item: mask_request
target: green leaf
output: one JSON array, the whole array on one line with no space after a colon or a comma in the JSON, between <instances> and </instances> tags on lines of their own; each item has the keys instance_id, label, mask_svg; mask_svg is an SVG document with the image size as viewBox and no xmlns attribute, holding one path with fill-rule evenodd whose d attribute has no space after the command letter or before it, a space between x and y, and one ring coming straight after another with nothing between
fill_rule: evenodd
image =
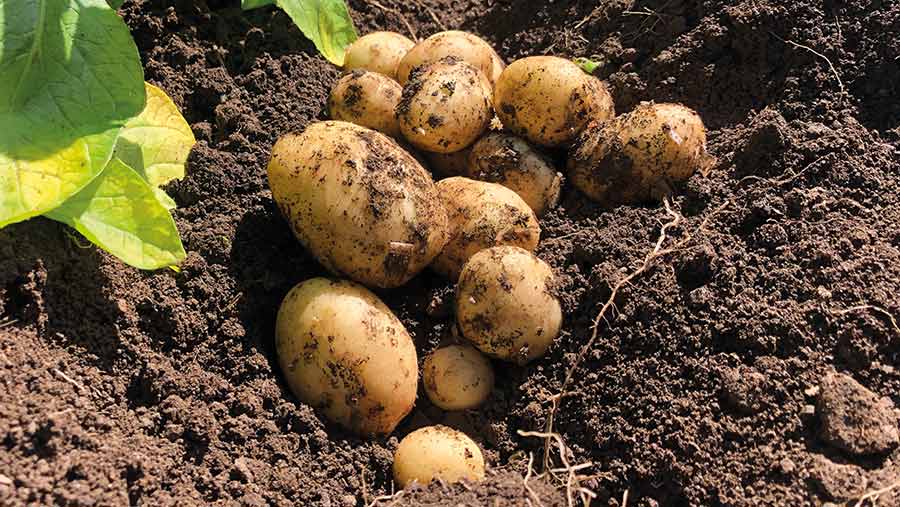
<instances>
[{"instance_id":1,"label":"green leaf","mask_svg":"<svg viewBox=\"0 0 900 507\"><path fill-rule=\"evenodd\" d=\"M123 4L125 0L107 0L107 2L111 8L116 9L118 9Z\"/></svg>"},{"instance_id":2,"label":"green leaf","mask_svg":"<svg viewBox=\"0 0 900 507\"><path fill-rule=\"evenodd\" d=\"M126 121L140 112L144 105L143 72L137 50L126 25L104 0L0 0L0 227L44 213L56 207L90 183L108 163L119 131Z\"/></svg>"},{"instance_id":3,"label":"green leaf","mask_svg":"<svg viewBox=\"0 0 900 507\"><path fill-rule=\"evenodd\" d=\"M588 74L594 74L596 70L604 65L604 63L601 58L596 56L590 58L584 57L580 57L573 59L573 62L580 67L581 67L584 72Z\"/></svg>"},{"instance_id":4,"label":"green leaf","mask_svg":"<svg viewBox=\"0 0 900 507\"><path fill-rule=\"evenodd\" d=\"M186 256L175 222L165 206L160 202L155 190L135 171L114 157L103 172L86 187L62 205L46 215L51 218L69 225L77 230L89 240L128 264L141 269L156 269L180 263Z\"/></svg>"},{"instance_id":5,"label":"green leaf","mask_svg":"<svg viewBox=\"0 0 900 507\"><path fill-rule=\"evenodd\" d=\"M160 88L146 83L146 106L140 114L128 121L120 133L115 150L115 156L143 176L153 186L160 186L174 179L182 179L185 174L185 163L196 140L190 127L170 98Z\"/></svg>"},{"instance_id":6,"label":"green leaf","mask_svg":"<svg viewBox=\"0 0 900 507\"><path fill-rule=\"evenodd\" d=\"M325 58L334 64L340 66L344 63L346 47L358 37L344 0L276 0L276 4L283 9L300 29L304 35L312 41Z\"/></svg>"},{"instance_id":7,"label":"green leaf","mask_svg":"<svg viewBox=\"0 0 900 507\"><path fill-rule=\"evenodd\" d=\"M244 10L249 10L273 4L275 3L275 0L241 0L241 8Z\"/></svg>"}]
</instances>

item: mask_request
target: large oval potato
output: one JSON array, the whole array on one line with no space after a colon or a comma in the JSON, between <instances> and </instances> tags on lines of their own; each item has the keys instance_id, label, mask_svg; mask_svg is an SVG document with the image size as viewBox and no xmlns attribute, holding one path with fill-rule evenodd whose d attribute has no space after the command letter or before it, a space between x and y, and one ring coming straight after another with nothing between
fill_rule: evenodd
<instances>
[{"instance_id":1,"label":"large oval potato","mask_svg":"<svg viewBox=\"0 0 900 507\"><path fill-rule=\"evenodd\" d=\"M397 79L397 69L401 60L415 44L412 40L396 32L380 31L367 34L359 38L347 47L345 54L344 70L350 71L357 69L363 69L382 74L392 79Z\"/></svg>"},{"instance_id":2,"label":"large oval potato","mask_svg":"<svg viewBox=\"0 0 900 507\"><path fill-rule=\"evenodd\" d=\"M399 64L397 70L397 80L404 86L410 78L412 71L417 67L430 64L449 56L461 59L482 72L490 79L493 75L495 51L489 44L479 37L467 32L450 30L436 33L421 41L408 51Z\"/></svg>"},{"instance_id":3,"label":"large oval potato","mask_svg":"<svg viewBox=\"0 0 900 507\"><path fill-rule=\"evenodd\" d=\"M330 420L362 435L390 433L412 408L416 397L418 372L416 351L413 342L401 322L376 296L362 286L351 282L314 278L298 284L286 296L279 310L276 325L276 348L280 366L292 391L301 401L323 411Z\"/></svg>"},{"instance_id":4,"label":"large oval potato","mask_svg":"<svg viewBox=\"0 0 900 507\"><path fill-rule=\"evenodd\" d=\"M513 246L499 246L480 251L472 256L463 269L458 282L456 304L458 324L463 335L485 354L501 359L523 364L543 355L558 335L561 326L562 314L559 302L551 292L554 276L551 267L525 249Z\"/></svg>"},{"instance_id":5,"label":"large oval potato","mask_svg":"<svg viewBox=\"0 0 900 507\"><path fill-rule=\"evenodd\" d=\"M550 56L533 56L514 61L501 74L494 88L494 106L503 125L518 135L542 146L562 146L573 140L591 120L604 120L614 117L613 101L604 83L598 79L585 73L580 67L566 59Z\"/></svg>"},{"instance_id":6,"label":"large oval potato","mask_svg":"<svg viewBox=\"0 0 900 507\"><path fill-rule=\"evenodd\" d=\"M558 172L548 158L537 151L524 140L511 134L498 132L487 134L474 144L469 157L468 176L473 179L501 184L517 193L531 208L539 216L557 204L561 189L562 175Z\"/></svg>"},{"instance_id":7,"label":"large oval potato","mask_svg":"<svg viewBox=\"0 0 900 507\"><path fill-rule=\"evenodd\" d=\"M493 115L490 84L483 73L467 63L455 57L447 57L425 67L419 67L404 87L401 100L395 111L404 137L417 148L427 151L441 153L452 153L463 149L471 144L489 127Z\"/></svg>"},{"instance_id":8,"label":"large oval potato","mask_svg":"<svg viewBox=\"0 0 900 507\"><path fill-rule=\"evenodd\" d=\"M393 474L396 482L403 488L413 482L426 485L437 478L450 484L464 479L475 481L484 479L484 458L478 445L464 433L442 425L435 425L421 428L409 434L400 441L394 457Z\"/></svg>"},{"instance_id":9,"label":"large oval potato","mask_svg":"<svg viewBox=\"0 0 900 507\"><path fill-rule=\"evenodd\" d=\"M575 149L570 153L568 162L569 176L574 185L591 198L607 205L634 203L660 199L671 192L674 183L685 181L698 169L705 170L715 161L706 150L706 132L702 121L696 112L680 104L664 103L642 103L631 112L607 122L592 123L580 137Z\"/></svg>"},{"instance_id":10,"label":"large oval potato","mask_svg":"<svg viewBox=\"0 0 900 507\"><path fill-rule=\"evenodd\" d=\"M457 280L464 264L473 255L483 249L499 245L516 245L532 252L537 246L541 230L534 212L515 192L498 184L478 181L462 177L451 177L435 183L439 196L448 213L448 241L442 252L435 258L432 266L434 270L452 280Z\"/></svg>"},{"instance_id":11,"label":"large oval potato","mask_svg":"<svg viewBox=\"0 0 900 507\"><path fill-rule=\"evenodd\" d=\"M400 136L399 124L395 115L395 110L402 94L402 87L392 79L382 74L357 69L341 77L332 89L328 102L328 112L332 119L350 122L379 131L395 138Z\"/></svg>"},{"instance_id":12,"label":"large oval potato","mask_svg":"<svg viewBox=\"0 0 900 507\"><path fill-rule=\"evenodd\" d=\"M301 243L329 270L367 285L387 288L402 285L427 265L440 252L447 240L447 216L428 172L410 155L389 138L375 131L346 122L327 121L310 124L302 134L286 134L274 145L268 169L268 177L273 197Z\"/></svg>"},{"instance_id":13,"label":"large oval potato","mask_svg":"<svg viewBox=\"0 0 900 507\"><path fill-rule=\"evenodd\" d=\"M468 345L449 345L435 350L425 358L423 366L423 383L426 394L433 404L445 410L466 410L478 407L490 396L494 383L494 373L490 362L476 349Z\"/></svg>"}]
</instances>

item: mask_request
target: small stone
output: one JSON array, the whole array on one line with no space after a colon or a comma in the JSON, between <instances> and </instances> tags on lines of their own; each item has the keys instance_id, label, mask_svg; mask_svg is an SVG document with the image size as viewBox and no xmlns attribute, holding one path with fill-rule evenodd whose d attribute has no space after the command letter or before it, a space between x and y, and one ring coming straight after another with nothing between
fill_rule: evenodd
<instances>
[{"instance_id":1,"label":"small stone","mask_svg":"<svg viewBox=\"0 0 900 507\"><path fill-rule=\"evenodd\" d=\"M826 442L837 448L856 455L884 454L896 447L900 442L897 417L893 404L888 398L881 398L849 376L831 372L825 376L820 383L820 391L816 401L816 409L821 420L820 436Z\"/></svg>"},{"instance_id":2,"label":"small stone","mask_svg":"<svg viewBox=\"0 0 900 507\"><path fill-rule=\"evenodd\" d=\"M769 402L767 377L753 368L742 365L736 368L725 368L721 372L723 402L741 414L748 415L756 413L764 409Z\"/></svg>"},{"instance_id":3,"label":"small stone","mask_svg":"<svg viewBox=\"0 0 900 507\"><path fill-rule=\"evenodd\" d=\"M835 463L820 455L815 455L810 470L810 477L815 485L831 500L840 502L857 497L864 493L865 485L863 470L855 465Z\"/></svg>"},{"instance_id":4,"label":"small stone","mask_svg":"<svg viewBox=\"0 0 900 507\"><path fill-rule=\"evenodd\" d=\"M343 495L341 498L341 505L344 507L355 507L357 504L357 499L352 495Z\"/></svg>"},{"instance_id":5,"label":"small stone","mask_svg":"<svg viewBox=\"0 0 900 507\"><path fill-rule=\"evenodd\" d=\"M792 460L788 458L784 458L786 459L781 460L780 465L781 470L786 476L791 474L796 470L796 466Z\"/></svg>"}]
</instances>

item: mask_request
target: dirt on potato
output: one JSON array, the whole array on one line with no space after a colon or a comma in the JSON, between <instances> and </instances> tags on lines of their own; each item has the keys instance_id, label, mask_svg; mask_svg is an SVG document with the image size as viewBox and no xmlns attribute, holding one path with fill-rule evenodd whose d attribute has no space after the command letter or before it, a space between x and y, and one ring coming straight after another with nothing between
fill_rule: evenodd
<instances>
[{"instance_id":1,"label":"dirt on potato","mask_svg":"<svg viewBox=\"0 0 900 507\"><path fill-rule=\"evenodd\" d=\"M885 489L875 501L880 506L900 505L900 455L897 407L900 391L900 8L896 1L636 0L530 2L506 0L349 1L360 33L386 28L420 38L445 28L471 30L490 41L507 61L528 55L593 56L622 114L645 100L680 102L698 111L709 130L709 149L719 160L707 178L697 174L676 191L671 208L684 216L664 246L691 236L683 248L659 258L647 272L622 288L560 405L554 426L571 450L570 463L594 463L582 485L597 493L595 504L639 506L856 504L867 492ZM638 267L671 216L661 204L598 209L567 184L559 207L543 217L539 256L557 269L565 326L547 356L525 367L496 363L496 388L484 408L450 415L430 405L421 390L416 408L389 439L361 440L340 430L291 396L276 365L273 334L277 306L294 283L326 273L295 240L266 188L265 165L276 138L323 117L329 89L341 72L321 58L283 12L271 7L243 13L237 1L128 1L121 10L140 48L147 80L165 90L182 109L197 138L184 179L169 186L188 257L180 271L140 272L124 266L59 224L39 218L0 230L0 505L261 505L363 506L392 491L391 457L400 437L423 425L440 423L462 429L482 446L490 472L480 485L430 485L380 505L566 505L565 492L555 480L526 476L529 453L540 471L543 441L517 433L544 430L550 405L614 285ZM428 270L402 288L378 292L412 334L421 357L451 335L452 286Z\"/></svg>"}]
</instances>

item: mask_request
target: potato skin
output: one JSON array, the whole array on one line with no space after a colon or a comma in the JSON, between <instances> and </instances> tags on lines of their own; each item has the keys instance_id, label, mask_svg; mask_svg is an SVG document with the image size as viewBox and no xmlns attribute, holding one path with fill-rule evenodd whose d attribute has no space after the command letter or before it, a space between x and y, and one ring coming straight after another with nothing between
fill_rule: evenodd
<instances>
[{"instance_id":1,"label":"potato skin","mask_svg":"<svg viewBox=\"0 0 900 507\"><path fill-rule=\"evenodd\" d=\"M346 122L327 121L310 124L302 134L287 134L275 144L268 168L268 179L275 200L299 240L322 265L334 273L370 286L388 288L402 285L431 262L447 241L447 218L429 173L413 158L388 137L375 131Z\"/></svg>"},{"instance_id":2,"label":"potato skin","mask_svg":"<svg viewBox=\"0 0 900 507\"><path fill-rule=\"evenodd\" d=\"M569 154L568 173L573 184L592 199L606 205L626 204L657 200L670 193L674 183L686 181L697 169L706 170L715 160L707 153L705 128L697 113L683 105L670 103L642 103L631 112L607 122L592 123L580 137L575 149Z\"/></svg>"},{"instance_id":3,"label":"potato skin","mask_svg":"<svg viewBox=\"0 0 900 507\"><path fill-rule=\"evenodd\" d=\"M461 59L482 72L490 79L493 75L493 71L495 63L493 57L495 53L493 49L486 41L475 35L467 32L450 30L436 33L421 41L408 51L399 64L397 70L397 80L401 85L405 85L411 77L414 68L430 64L449 56Z\"/></svg>"},{"instance_id":4,"label":"potato skin","mask_svg":"<svg viewBox=\"0 0 900 507\"><path fill-rule=\"evenodd\" d=\"M435 183L439 196L448 213L448 241L442 252L435 258L431 268L451 280L457 280L464 264L473 255L481 250L499 245L516 245L532 252L537 246L541 230L536 217L530 207L513 191L497 184L478 181L462 177L451 177Z\"/></svg>"},{"instance_id":5,"label":"potato skin","mask_svg":"<svg viewBox=\"0 0 900 507\"><path fill-rule=\"evenodd\" d=\"M471 152L472 146L459 151L450 153L444 153L424 152L424 156L433 175L439 178L443 178L457 176L465 176L468 174L469 156Z\"/></svg>"},{"instance_id":6,"label":"potato skin","mask_svg":"<svg viewBox=\"0 0 900 507\"><path fill-rule=\"evenodd\" d=\"M373 129L395 138L400 136L399 124L395 115L395 110L402 94L402 87L393 80L382 74L357 69L341 77L332 89L328 102L329 116L335 120L345 121Z\"/></svg>"},{"instance_id":7,"label":"potato skin","mask_svg":"<svg viewBox=\"0 0 900 507\"><path fill-rule=\"evenodd\" d=\"M441 153L451 153L461 150L470 145L489 127L493 115L490 84L484 74L464 61L450 56L424 67L418 67L409 82L404 86L401 100L395 111L404 137L415 147L427 151Z\"/></svg>"},{"instance_id":8,"label":"potato skin","mask_svg":"<svg viewBox=\"0 0 900 507\"><path fill-rule=\"evenodd\" d=\"M585 73L580 67L566 59L549 56L533 56L514 61L502 72L494 88L494 104L498 115L504 126L516 134L542 146L562 146L572 141L591 120L605 120L614 117L613 101L604 83L598 79Z\"/></svg>"},{"instance_id":9,"label":"potato skin","mask_svg":"<svg viewBox=\"0 0 900 507\"><path fill-rule=\"evenodd\" d=\"M423 369L423 382L426 394L433 404L445 410L466 410L478 407L490 396L494 383L494 373L490 362L476 349L468 345L450 345L435 350L425 358Z\"/></svg>"},{"instance_id":10,"label":"potato skin","mask_svg":"<svg viewBox=\"0 0 900 507\"><path fill-rule=\"evenodd\" d=\"M492 70L489 76L492 85L496 84L496 83L503 71L506 67L506 63L498 53L492 47Z\"/></svg>"},{"instance_id":11,"label":"potato skin","mask_svg":"<svg viewBox=\"0 0 900 507\"><path fill-rule=\"evenodd\" d=\"M421 428L409 434L400 441L394 457L393 472L395 481L404 488L414 481L425 485L438 478L447 483L454 483L463 479L477 481L484 478L484 458L478 445L464 433L442 425L434 425Z\"/></svg>"},{"instance_id":12,"label":"potato skin","mask_svg":"<svg viewBox=\"0 0 900 507\"><path fill-rule=\"evenodd\" d=\"M279 310L276 323L276 347L279 363L291 390L301 401L321 410L332 421L362 435L389 434L412 409L416 396L418 375L416 351L412 340L400 321L375 295L360 285L348 281L314 278L296 285L286 296Z\"/></svg>"},{"instance_id":13,"label":"potato skin","mask_svg":"<svg viewBox=\"0 0 900 507\"><path fill-rule=\"evenodd\" d=\"M398 65L407 52L415 45L413 41L398 33L386 31L380 31L367 34L359 38L347 47L345 55L344 71L351 71L357 69L362 69L382 74L392 79L396 79Z\"/></svg>"},{"instance_id":14,"label":"potato skin","mask_svg":"<svg viewBox=\"0 0 900 507\"><path fill-rule=\"evenodd\" d=\"M457 288L456 308L458 325L465 338L487 355L520 364L525 364L543 355L558 335L562 320L562 314L559 302L550 292L554 277L552 268L528 251L514 246L498 246L478 252L469 259L462 271Z\"/></svg>"},{"instance_id":15,"label":"potato skin","mask_svg":"<svg viewBox=\"0 0 900 507\"><path fill-rule=\"evenodd\" d=\"M485 135L473 145L468 163L468 176L473 179L497 183L513 190L530 206L538 217L557 204L560 195L562 176L555 168L550 160L532 147L523 139L507 133L498 132Z\"/></svg>"}]
</instances>

